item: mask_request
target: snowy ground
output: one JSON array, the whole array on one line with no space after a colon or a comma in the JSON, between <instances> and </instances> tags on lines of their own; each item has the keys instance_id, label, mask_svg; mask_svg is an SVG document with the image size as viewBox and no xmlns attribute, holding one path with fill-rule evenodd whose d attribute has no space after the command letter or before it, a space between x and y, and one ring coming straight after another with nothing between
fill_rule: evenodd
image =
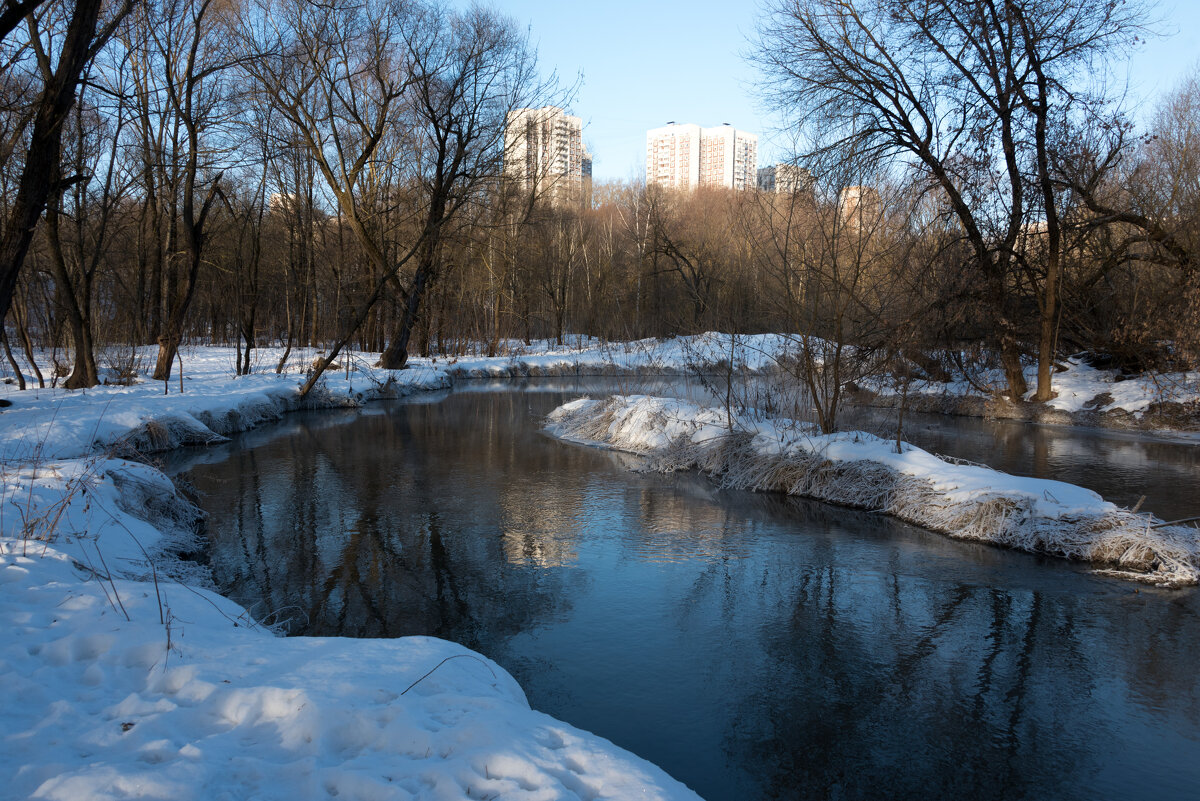
<instances>
[{"instance_id":1,"label":"snowy ground","mask_svg":"<svg viewBox=\"0 0 1200 801\"><path fill-rule=\"evenodd\" d=\"M7 691L0 715L2 797L49 799L295 799L316 798L693 799L697 796L656 767L602 739L530 709L519 686L500 666L454 643L421 637L380 640L278 637L258 626L242 608L212 592L172 580L185 565L167 557L190 510L164 475L120 454L211 440L297 408L298 374L233 377L233 354L229 349L201 348L184 353L184 384L145 383L72 392L4 389L13 406L0 411L0 614L6 635L0 643L0 683ZM368 367L371 357L351 357L351 371L332 372L317 401L328 406L358 402L382 391L393 394L444 387L452 381L445 366L428 364L390 376Z\"/></svg>"},{"instance_id":2,"label":"snowy ground","mask_svg":"<svg viewBox=\"0 0 1200 801\"><path fill-rule=\"evenodd\" d=\"M1099 413L1123 413L1137 419L1157 404L1194 404L1200 401L1200 372L1160 374L1121 375L1118 371L1095 369L1079 358L1069 358L1060 363L1066 369L1053 374L1052 387L1055 396L1044 405L1050 409L1073 415L1082 412ZM909 388L909 392L951 398L989 397L962 376L954 376L952 380L945 382L917 380ZM998 370L984 371L972 376L974 383L995 393L1002 392L1005 386L1003 374ZM863 382L869 389L881 395L897 395L900 391L894 380L884 379ZM1036 365L1030 363L1024 371L1029 388L1025 401L1033 400L1037 382Z\"/></svg>"},{"instance_id":3,"label":"snowy ground","mask_svg":"<svg viewBox=\"0 0 1200 801\"><path fill-rule=\"evenodd\" d=\"M188 507L161 473L129 457L191 443L211 442L298 408L297 386L317 351L295 351L282 376L273 372L279 350L256 350L254 375L234 378L235 355L230 348L186 348L181 379L70 392L0 384L0 398L13 404L0 411L0 618L8 634L0 644L0 681L8 693L0 712L0 737L6 756L0 774L4 797L82 799L151 798L503 798L507 799L696 798L657 768L597 737L530 710L520 689L500 667L454 644L428 638L377 640L279 638L257 626L242 608L210 592L175 580L196 580L195 567L169 558L172 550L187 546ZM710 334L698 337L613 344L574 338L568 345L504 343L502 356L414 360L411 369L395 373L374 369L372 353L342 357L310 403L329 406L356 404L377 396L443 389L461 377L681 373L728 364L748 372L769 372L796 346L791 338L774 335L735 338ZM1056 378L1061 408L1074 410L1106 391L1115 405L1136 412L1163 395L1161 386L1112 381L1112 375L1076 365ZM1039 485L991 508L1038 517L1061 506L1062 518L1085 518L1103 502L1073 487ZM945 478L944 468L911 451L884 460L883 467L923 481ZM952 505L957 495L989 496L988 485L959 474L933 487ZM1126 542L1124 556L1145 572L1178 557ZM823 446L825 456L865 444L843 438ZM1196 397L1188 376L1175 383ZM147 369L152 354L142 352L137 359ZM129 361L119 353L101 365Z\"/></svg>"},{"instance_id":4,"label":"snowy ground","mask_svg":"<svg viewBox=\"0 0 1200 801\"><path fill-rule=\"evenodd\" d=\"M1068 412L1075 412L1087 409L1102 411L1120 410L1134 414L1142 414L1153 404L1167 402L1184 403L1200 401L1200 373L1150 374L1122 377L1116 371L1096 369L1077 359L1069 359L1066 363L1068 370L1054 375L1053 388L1057 395L1047 403L1053 408Z\"/></svg>"},{"instance_id":5,"label":"snowy ground","mask_svg":"<svg viewBox=\"0 0 1200 801\"><path fill-rule=\"evenodd\" d=\"M696 336L612 343L588 337L567 337L561 346L549 340L537 340L528 345L516 339L499 342L497 356L485 356L481 347L472 348L472 355L410 360L414 368L427 374L422 381L448 383L454 378L494 378L560 375L686 374L698 370L715 371L730 365L741 373L764 374L778 371L781 364L791 363L800 351L801 337L785 334L729 335L712 332ZM1123 412L1136 417L1159 403L1200 403L1200 372L1123 376L1114 370L1097 370L1078 357L1061 362L1066 369L1053 375L1054 398L1045 406L1063 412ZM185 388L215 376L229 376L234 372L235 354L231 348L200 348L184 349ZM379 355L358 353L338 362L351 367L351 373L329 374L328 382L333 390L354 395L369 394L373 386L387 379L387 373L370 368ZM914 380L908 392L953 398L989 397L959 374L946 381ZM237 390L248 395L261 388L275 387L273 368L281 353L277 347L255 350L255 375ZM321 352L312 349L294 350L285 371L295 379ZM977 370L972 377L976 385L998 392L1004 388L1003 374L998 370ZM895 381L885 377L864 382L866 387L884 396L899 392ZM1036 388L1036 365L1030 363L1025 370L1031 399ZM146 373L152 365L152 351L143 349L137 361ZM0 361L0 382L11 379L11 367ZM0 399L15 394L15 385L0 384ZM128 355L100 359L101 364L130 361ZM137 391L152 394L163 389L160 384ZM45 376L51 375L48 365L42 365ZM177 392L177 380L169 389ZM31 387L37 384L26 374Z\"/></svg>"},{"instance_id":6,"label":"snowy ground","mask_svg":"<svg viewBox=\"0 0 1200 801\"><path fill-rule=\"evenodd\" d=\"M761 374L777 371L782 363L789 363L800 352L801 338L795 335L771 334L728 336L716 333L662 340L653 339L624 343L608 343L584 337L570 338L561 347L542 340L527 346L518 341L502 342L503 357L470 356L437 362L455 376L492 377L569 373L596 374L644 373L686 373L697 367L710 370L732 364L736 371ZM1123 376L1116 370L1097 370L1078 357L1061 362L1066 369L1053 375L1054 398L1045 405L1060 412L1126 413L1136 419L1157 404L1169 403L1184 404L1200 402L1200 372ZM960 375L947 382L917 380L909 388L909 392L952 398L988 397L976 385L999 392L1005 387L1001 370L981 370L972 376L974 384ZM867 387L883 396L899 393L896 382L886 377L864 382ZM1036 364L1030 363L1025 370L1030 389L1027 400L1036 392Z\"/></svg>"},{"instance_id":7,"label":"snowy ground","mask_svg":"<svg viewBox=\"0 0 1200 801\"><path fill-rule=\"evenodd\" d=\"M519 341L505 341L502 345L502 357L466 356L438 362L453 374L468 377L493 377L560 374L564 373L594 375L632 373L655 374L682 374L698 369L710 370L732 364L735 370L752 373L768 372L776 369L781 356L796 352L794 338L785 335L767 334L731 337L721 333L708 333L696 336L611 343L585 337L567 338L562 346L543 339L527 345Z\"/></svg>"}]
</instances>

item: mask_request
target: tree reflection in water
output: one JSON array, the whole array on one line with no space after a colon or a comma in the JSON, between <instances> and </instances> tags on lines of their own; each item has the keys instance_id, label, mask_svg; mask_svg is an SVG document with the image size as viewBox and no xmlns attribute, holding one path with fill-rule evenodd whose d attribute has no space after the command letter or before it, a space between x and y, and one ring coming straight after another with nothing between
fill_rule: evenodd
<instances>
[{"instance_id":1,"label":"tree reflection in water","mask_svg":"<svg viewBox=\"0 0 1200 801\"><path fill-rule=\"evenodd\" d=\"M224 448L228 462L193 467L187 478L206 495L213 570L226 592L244 603L293 619L292 633L388 636L416 633L442 635L483 651L515 674L534 706L603 735L661 765L707 798L1192 798L1200 770L1200 681L1192 665L1200 646L1200 597L1193 591L1167 593L1092 576L1079 566L946 539L878 516L770 496L723 492L701 477L637 474L617 455L555 442L537 431L539 418L570 394L495 392L451 395L440 403L375 405L358 416L296 414L278 432L252 435ZM1066 444L1038 450L1050 463Z\"/></svg>"},{"instance_id":2,"label":"tree reflection in water","mask_svg":"<svg viewBox=\"0 0 1200 801\"><path fill-rule=\"evenodd\" d=\"M502 480L465 486L460 470L444 456L453 436L429 416L434 406L393 407L395 413L363 415L351 426L305 425L307 415L291 434L250 449L231 448L228 464L196 467L188 474L211 514L206 528L211 545L211 562L218 585L230 596L255 608L258 613L288 620L291 634L363 636L439 635L473 645L482 638L529 627L535 619L569 604L564 577L518 569L526 559L543 568L570 563L571 520L542 509L544 487L519 475L499 476ZM464 460L480 459L503 473L502 460L517 453L499 436L475 442L475 451L461 454ZM478 511L455 503L466 489ZM543 469L553 473L559 467L551 461ZM504 395L514 405L520 396Z\"/></svg>"}]
</instances>

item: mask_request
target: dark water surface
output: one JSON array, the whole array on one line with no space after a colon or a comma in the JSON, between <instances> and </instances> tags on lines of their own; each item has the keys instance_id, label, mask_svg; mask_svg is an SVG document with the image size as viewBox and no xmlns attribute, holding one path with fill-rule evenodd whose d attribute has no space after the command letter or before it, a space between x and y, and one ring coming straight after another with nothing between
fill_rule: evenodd
<instances>
[{"instance_id":1,"label":"dark water surface","mask_svg":"<svg viewBox=\"0 0 1200 801\"><path fill-rule=\"evenodd\" d=\"M771 798L1194 799L1200 795L1200 593L1161 591L1095 576L1079 565L962 543L881 517L815 503L717 489L703 477L630 472L627 457L555 441L539 432L540 417L579 392L567 383L542 382L533 393L490 388L370 406L361 412L307 412L207 451L190 453L179 464L210 512L211 564L223 592L259 613L289 620L292 633L361 636L432 634L465 643L495 659L520 681L534 707L603 736L656 763L710 800ZM1196 487L1198 469L1174 458L1160 471L1152 456L1131 472L1146 473L1162 500L1175 502L1173 486ZM1119 457L1101 464L1092 447L1094 465L1069 468L1092 475L1121 470ZM1089 447L1068 438L1046 457ZM1120 439L1116 457L1139 443Z\"/></svg>"}]
</instances>

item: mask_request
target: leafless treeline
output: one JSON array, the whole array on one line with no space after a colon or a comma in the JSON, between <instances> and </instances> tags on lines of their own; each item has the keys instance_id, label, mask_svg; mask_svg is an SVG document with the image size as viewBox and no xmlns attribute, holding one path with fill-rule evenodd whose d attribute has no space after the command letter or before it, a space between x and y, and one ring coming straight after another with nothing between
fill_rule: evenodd
<instances>
[{"instance_id":1,"label":"leafless treeline","mask_svg":"<svg viewBox=\"0 0 1200 801\"><path fill-rule=\"evenodd\" d=\"M240 372L251 370L253 349L265 343L322 347L330 363L346 345L381 352L384 366L402 367L410 352L453 354L472 344L496 353L503 341L585 333L620 339L710 330L798 332L805 342L796 371L832 428L841 388L884 363L935 371L919 354L935 347L992 354L1007 370L1010 394L1023 394L1022 358L1039 360L1039 397L1048 393L1052 362L1061 353L1092 348L1144 367L1195 360L1200 333L1200 87L1194 78L1165 101L1147 134L1136 134L1096 75L1099 64L1143 32L1138 4L1035 0L781 0L762 21L757 55L768 94L801 135L796 159L816 176L786 193L666 192L634 182L597 185L590 203L568 208L522 192L500 179L506 111L563 99L554 85L540 80L525 35L496 12L404 0L321 3L310 0L152 0L144 2L31 1L4 4L0 76L0 301L10 362L27 370L33 348L51 348L68 386L88 386L125 367L134 345L158 344L157 377L167 377L181 341L237 343Z\"/></svg>"}]
</instances>

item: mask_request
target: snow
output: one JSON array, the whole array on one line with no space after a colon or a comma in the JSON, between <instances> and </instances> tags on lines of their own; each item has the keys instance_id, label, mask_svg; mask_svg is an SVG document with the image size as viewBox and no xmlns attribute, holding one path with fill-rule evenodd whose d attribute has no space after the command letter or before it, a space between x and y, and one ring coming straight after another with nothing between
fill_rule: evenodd
<instances>
[{"instance_id":1,"label":"snow","mask_svg":"<svg viewBox=\"0 0 1200 801\"><path fill-rule=\"evenodd\" d=\"M1053 376L1053 390L1057 395L1048 402L1049 407L1073 413L1090 407L1099 411L1120 410L1135 414L1144 413L1153 403L1194 401L1200 398L1200 373L1142 374L1119 380L1116 371L1096 369L1077 359L1071 359L1066 362L1067 370Z\"/></svg>"},{"instance_id":2,"label":"snow","mask_svg":"<svg viewBox=\"0 0 1200 801\"><path fill-rule=\"evenodd\" d=\"M734 412L670 398L615 396L605 399L581 399L564 404L548 416L547 428L552 434L575 441L604 445L654 458L650 466L664 471L699 468L734 488L779 491L879 510L957 538L985 541L1034 552L1055 554L1100 563L1128 578L1178 587L1200 581L1200 532L1186 527L1154 527L1158 521L1120 508L1087 489L1060 481L1014 476L982 466L951 463L905 442L898 453L896 442L858 431L823 434L811 424L769 417L750 411Z\"/></svg>"},{"instance_id":3,"label":"snow","mask_svg":"<svg viewBox=\"0 0 1200 801\"><path fill-rule=\"evenodd\" d=\"M255 350L256 371L249 376L234 377L234 352L226 347L195 347L184 349L182 392L178 372L166 384L142 379L132 386L106 386L80 391L53 389L18 391L16 383L0 384L0 398L13 402L0 419L0 460L76 457L113 444L137 432L150 420L171 426L172 445L210 441L299 407L297 391L305 370L321 352L309 349L294 352L284 375L275 375L273 367L282 352L277 348ZM517 375L601 375L631 373L679 374L732 359L739 370L760 371L771 369L779 355L789 349L788 338L780 335L735 336L712 333L693 337L612 344L578 337L571 345L502 343L505 356L413 359L405 371L387 371L372 367L379 355L364 353L341 354L336 362L345 369L329 370L323 375L324 391L315 393L311 405L352 405L381 396L449 388L456 378L507 377ZM151 354L145 350L140 361L148 366Z\"/></svg>"},{"instance_id":4,"label":"snow","mask_svg":"<svg viewBox=\"0 0 1200 801\"><path fill-rule=\"evenodd\" d=\"M132 442L137 450L213 440L299 407L297 372L234 377L230 349L199 348L185 352L184 393L175 377L166 389L156 382L72 392L4 389L13 406L0 412L0 615L7 636L0 643L0 683L7 691L0 715L3 797L45 799L295 799L336 796L359 799L625 799L694 799L698 796L661 770L605 740L531 709L521 689L501 666L459 645L426 636L392 639L282 638L256 624L244 608L210 591L174 580L188 565L166 558L191 510L164 475L144 463L119 458ZM445 366L427 362L396 374L372 369L370 356L357 355L350 371L330 372L315 405L352 405L372 397L445 388L454 380Z\"/></svg>"},{"instance_id":5,"label":"snow","mask_svg":"<svg viewBox=\"0 0 1200 801\"><path fill-rule=\"evenodd\" d=\"M562 347L545 340L526 345L515 341L501 342L501 357L461 357L441 363L452 376L485 377L570 374L587 375L626 374L678 374L733 366L735 371L753 374L773 373L796 358L806 340L819 360L824 349L819 339L792 334L732 335L710 332L696 336L611 343L584 337L570 338ZM1046 406L1069 414L1091 409L1098 412L1123 411L1137 417L1159 402L1186 403L1200 401L1200 372L1120 376L1116 370L1097 370L1080 359L1066 359L1064 371L1053 374L1054 397ZM979 391L960 375L949 382L916 381L909 392L956 397L982 396ZM862 380L861 384L882 395L898 394L897 382L889 376ZM1005 381L1001 370L984 371L975 377L976 384L1002 389ZM1025 371L1031 400L1036 391L1037 365L1030 362Z\"/></svg>"},{"instance_id":6,"label":"snow","mask_svg":"<svg viewBox=\"0 0 1200 801\"><path fill-rule=\"evenodd\" d=\"M254 375L234 377L234 351L210 346L184 349L182 380L99 387L83 391L0 388L11 406L0 411L0 618L8 634L0 643L0 682L8 691L0 713L0 738L6 755L0 775L6 797L52 799L187 798L208 799L344 797L356 798L677 799L697 797L661 770L604 740L530 709L519 686L500 666L456 644L422 637L381 640L281 638L257 625L243 608L201 587L198 567L169 558L172 550L187 546L189 507L161 472L129 457L188 444L216 441L303 406L348 406L379 397L449 389L458 378L527 375L672 374L729 364L748 373L770 372L796 348L796 336L704 336L614 344L574 337L569 344L501 342L502 356L413 360L411 369L394 372L373 368L374 354L345 354L310 399L302 403L297 390L317 351L296 350L282 376L272 371L279 349L256 350ZM824 437L798 424L743 415L739 420L742 443L767 462L816 456L831 463L874 465L921 485L920 503L936 502L945 520L962 520L962 508L990 503L1005 515L1038 522L1017 532L1044 549L1057 547L1052 520L1080 535L1060 550L1097 548L1095 536L1079 524L1123 514L1092 493L1066 484L1005 476L977 467L948 464L910 446L895 454L891 443L862 433ZM608 409L616 421L604 435L639 453L668 453L683 441L697 449L719 444L730 437L725 412L642 397ZM1080 408L1102 391L1124 409L1145 409L1156 390L1075 364L1056 378L1060 408ZM1147 572L1168 564L1185 578L1196 573L1195 552L1142 543L1117 525L1117 568ZM894 503L904 492L868 488L864 502ZM586 417L598 400L570 403L559 414ZM971 530L992 537L987 520Z\"/></svg>"},{"instance_id":7,"label":"snow","mask_svg":"<svg viewBox=\"0 0 1200 801\"><path fill-rule=\"evenodd\" d=\"M0 418L0 458L7 460L76 457L115 443L152 421L170 424L189 436L187 441L204 442L249 425L237 425L224 432L214 430L231 426L231 417L270 419L299 406L298 388L302 378L295 373L280 375L270 371L234 378L229 348L196 348L185 359L182 395L177 372L167 384L145 380L132 386L107 386L79 391L33 389L21 392L13 385L4 386L0 396L14 403ZM388 377L399 383L386 391L396 394L446 387L452 382L448 375L433 364L393 374L371 369L361 356L348 378L342 370L326 372L324 392L316 394L315 405L354 404L383 393Z\"/></svg>"},{"instance_id":8,"label":"snow","mask_svg":"<svg viewBox=\"0 0 1200 801\"><path fill-rule=\"evenodd\" d=\"M543 340L526 345L508 340L502 344L503 357L470 356L454 358L444 363L453 375L469 377L503 377L517 375L547 375L560 374L599 375L629 373L658 374L682 374L698 368L711 369L716 366L732 364L735 370L756 373L776 370L780 359L797 350L798 337L780 334L741 335L732 336L715 331L695 336L613 343L584 337L568 338L562 346Z\"/></svg>"},{"instance_id":9,"label":"snow","mask_svg":"<svg viewBox=\"0 0 1200 801\"><path fill-rule=\"evenodd\" d=\"M700 335L614 343L583 336L567 336L561 345L549 340L536 340L527 345L515 339L498 342L497 356L475 355L410 359L412 369L395 374L370 367L379 355L359 352L338 357L339 364L351 363L349 377L341 370L327 372L325 380L331 395L367 399L389 378L399 382L398 392L450 387L456 378L498 378L561 375L673 375L725 369L731 363L735 371L752 374L770 374L795 360L806 338L796 334L731 335L711 331ZM1066 412L1122 410L1138 417L1156 402L1200 402L1200 372L1121 376L1114 370L1098 370L1075 358L1064 361L1067 370L1053 374L1055 396L1046 406ZM321 353L313 349L295 350L283 381L272 370L282 351L275 347L255 350L255 374L225 382L234 371L234 352L229 348L185 348L185 398L169 402L184 421L204 406L187 397L197 392L208 396L230 391L249 405L288 395L302 371ZM96 433L102 441L107 429L124 430L122 403L126 398L139 399L162 393L162 383L149 382L130 388L128 393L88 390L89 402L76 396L63 412L76 432L75 448L89 446L90 424L104 421ZM909 392L958 397L981 396L971 384L959 375L949 382L915 381ZM866 387L884 396L898 393L896 381L886 376L860 382ZM994 369L975 376L977 384L1002 389L1004 374ZM31 393L19 393L14 385L0 385L0 398L23 399ZM1026 366L1030 399L1036 390L1036 364ZM38 433L30 432L20 438L28 451L39 442ZM178 393L178 380L174 376L168 389L172 396ZM139 361L148 366L152 353L144 350ZM821 341L808 337L819 357ZM65 395L51 391L49 396L61 400ZM0 377L6 375L6 366L0 362ZM81 416L82 406L94 408ZM48 393L31 390L39 398Z\"/></svg>"},{"instance_id":10,"label":"snow","mask_svg":"<svg viewBox=\"0 0 1200 801\"><path fill-rule=\"evenodd\" d=\"M833 462L869 461L892 469L901 474L929 481L938 492L953 502L1003 495L1029 502L1040 516L1054 518L1080 514L1104 515L1119 509L1089 489L1059 481L1008 475L983 466L953 464L908 443L903 443L903 453L897 453L895 440L885 440L868 432L852 431L823 435L814 426L787 419L764 419L752 413L736 413L735 428L753 435L752 449L765 456L817 453ZM664 451L683 438L694 444L715 442L730 436L729 418L723 409L704 407L678 399L631 395L620 397L614 419L609 428L608 441L621 443L621 447L644 455ZM615 398L609 400L581 399L565 404L548 417L552 424L569 414L597 413L604 404L614 405Z\"/></svg>"},{"instance_id":11,"label":"snow","mask_svg":"<svg viewBox=\"0 0 1200 801\"><path fill-rule=\"evenodd\" d=\"M1048 408L1069 413L1088 411L1103 412L1124 412L1138 418L1156 403L1194 403L1200 400L1200 372L1152 373L1124 376L1117 371L1096 369L1080 358L1069 358L1060 363L1064 369L1052 375L1052 391L1055 395L1045 404ZM956 376L946 383L924 380L913 382L908 392L951 397L985 397L963 377ZM976 383L1000 393L1005 387L1004 375L999 369L982 371L974 377ZM863 380L864 386L881 395L897 395L900 391L894 378ZM1024 399L1031 402L1037 390L1037 365L1030 362L1023 371L1029 389Z\"/></svg>"},{"instance_id":12,"label":"snow","mask_svg":"<svg viewBox=\"0 0 1200 801\"><path fill-rule=\"evenodd\" d=\"M127 798L213 799L342 797L355 798L695 798L660 770L602 740L530 709L517 683L498 665L453 643L424 636L381 641L332 638L280 638L254 626L242 608L214 593L172 585L161 586L161 603L151 583L117 580L103 590L58 549L38 547L22 557L19 542L0 544L0 615L8 632L0 651L0 677L8 695L0 718L5 754L5 796L16 798L83 800Z\"/></svg>"}]
</instances>

